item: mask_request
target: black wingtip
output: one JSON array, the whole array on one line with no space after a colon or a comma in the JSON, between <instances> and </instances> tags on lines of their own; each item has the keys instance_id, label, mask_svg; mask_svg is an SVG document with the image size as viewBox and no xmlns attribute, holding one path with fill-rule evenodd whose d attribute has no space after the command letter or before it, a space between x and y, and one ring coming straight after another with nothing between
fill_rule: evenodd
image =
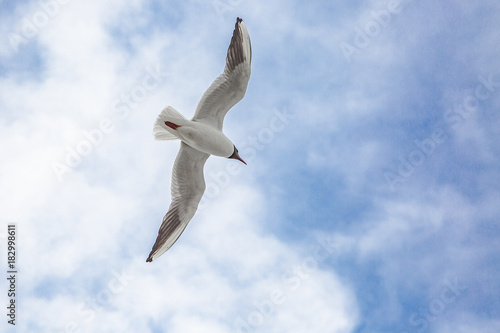
<instances>
[{"instance_id":1,"label":"black wingtip","mask_svg":"<svg viewBox=\"0 0 500 333\"><path fill-rule=\"evenodd\" d=\"M152 258L150 257L145 261L148 262L152 262Z\"/></svg>"},{"instance_id":2,"label":"black wingtip","mask_svg":"<svg viewBox=\"0 0 500 333\"><path fill-rule=\"evenodd\" d=\"M238 27L238 24L242 22L242 19L238 17L237 17L235 25L235 31Z\"/></svg>"},{"instance_id":3,"label":"black wingtip","mask_svg":"<svg viewBox=\"0 0 500 333\"><path fill-rule=\"evenodd\" d=\"M226 62L226 70L231 71L239 64L245 61L244 56L242 44L242 31L239 24L243 20L241 18L237 17L233 34L227 53Z\"/></svg>"}]
</instances>

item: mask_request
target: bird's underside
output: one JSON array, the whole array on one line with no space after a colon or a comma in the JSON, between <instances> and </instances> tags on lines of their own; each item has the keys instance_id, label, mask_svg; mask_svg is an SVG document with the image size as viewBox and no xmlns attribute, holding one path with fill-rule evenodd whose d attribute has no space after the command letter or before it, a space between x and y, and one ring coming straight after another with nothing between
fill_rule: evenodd
<instances>
[{"instance_id":1,"label":"bird's underside","mask_svg":"<svg viewBox=\"0 0 500 333\"><path fill-rule=\"evenodd\" d=\"M180 236L195 213L205 190L205 183L203 173L204 164L210 155L195 149L182 141L181 146L175 161L172 172L171 196L172 201L159 229L158 235L151 251L146 261L150 262L156 259L169 249ZM249 36L245 25L241 19L237 18L230 45L228 49L224 71L211 85L203 95L196 109L194 117L191 121L204 123L222 132L223 119L227 112L244 97L251 72L251 46ZM176 138L172 133L179 124L174 119L186 119L171 107L166 107L155 123L154 133L156 140L171 140ZM236 155L238 149L234 148Z\"/></svg>"}]
</instances>

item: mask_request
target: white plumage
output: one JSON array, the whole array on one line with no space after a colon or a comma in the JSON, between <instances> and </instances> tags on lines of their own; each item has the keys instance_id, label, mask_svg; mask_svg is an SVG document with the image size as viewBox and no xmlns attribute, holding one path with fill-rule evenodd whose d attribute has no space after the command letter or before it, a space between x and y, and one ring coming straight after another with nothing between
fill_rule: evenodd
<instances>
[{"instance_id":1,"label":"white plumage","mask_svg":"<svg viewBox=\"0 0 500 333\"><path fill-rule=\"evenodd\" d=\"M172 201L160 227L156 241L146 262L150 262L156 259L169 249L180 236L195 213L205 190L205 182L203 174L204 165L210 154L239 160L246 164L239 156L238 151L232 142L222 133L223 121L227 112L244 97L247 87L251 72L251 44L247 29L241 18L237 18L230 45L228 49L224 71L211 85L203 95L195 111L194 116L190 121L170 106L166 107L157 118L154 126L153 133L156 140L181 140L181 146L173 167L171 191Z\"/></svg>"}]
</instances>

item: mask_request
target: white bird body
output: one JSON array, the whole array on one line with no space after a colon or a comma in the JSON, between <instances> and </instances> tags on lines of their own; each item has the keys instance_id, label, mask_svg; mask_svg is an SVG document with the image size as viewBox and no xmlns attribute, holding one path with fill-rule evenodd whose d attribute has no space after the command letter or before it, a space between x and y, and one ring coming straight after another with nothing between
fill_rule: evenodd
<instances>
[{"instance_id":1,"label":"white bird body","mask_svg":"<svg viewBox=\"0 0 500 333\"><path fill-rule=\"evenodd\" d=\"M209 125L200 122L190 121L188 120L189 123L178 129L180 139L190 146L202 152L212 155L229 158L234 152L234 144L220 131Z\"/></svg>"},{"instance_id":2,"label":"white bird body","mask_svg":"<svg viewBox=\"0 0 500 333\"><path fill-rule=\"evenodd\" d=\"M226 137L222 131L204 122L183 119L172 117L162 113L157 120L164 129L177 138L199 151L212 155L223 157L230 157L234 151L234 144ZM169 122L179 126L176 130L164 124Z\"/></svg>"},{"instance_id":3,"label":"white bird body","mask_svg":"<svg viewBox=\"0 0 500 333\"><path fill-rule=\"evenodd\" d=\"M166 107L157 118L153 131L156 140L181 140L181 147L175 161L172 173L172 183L171 188L172 202L161 224L156 241L146 262L151 262L160 256L170 248L180 236L195 213L205 190L205 183L203 173L204 164L210 155L237 159L246 164L240 157L235 146L222 132L223 121L227 112L244 97L250 76L251 70L251 47L249 35L245 25L241 19L237 18L230 45L228 49L224 71L211 85L203 95L196 109L194 116L190 121L170 106Z\"/></svg>"}]
</instances>

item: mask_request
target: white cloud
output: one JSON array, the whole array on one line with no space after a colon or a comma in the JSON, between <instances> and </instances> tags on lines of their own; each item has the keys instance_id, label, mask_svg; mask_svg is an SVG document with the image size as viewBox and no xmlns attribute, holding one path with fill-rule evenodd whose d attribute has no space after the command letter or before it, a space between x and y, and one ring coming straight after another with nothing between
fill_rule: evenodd
<instances>
[{"instance_id":1,"label":"white cloud","mask_svg":"<svg viewBox=\"0 0 500 333\"><path fill-rule=\"evenodd\" d=\"M167 324L173 332L198 331L212 332L237 330L238 317L250 327L266 330L272 327L285 331L293 329L299 333L311 328L333 332L346 332L353 328L357 319L355 298L349 286L339 280L335 273L324 270L327 252L323 249L319 260L312 251L302 258L296 246L289 246L270 235L264 236L261 229L264 223L267 208L257 191L240 186L232 186L192 221L182 238L172 249L153 264L145 264L145 259L154 235L139 231L136 238L122 238L123 232L116 222L126 220L123 216L115 217L99 210L90 213L90 218L79 218L75 221L64 215L59 221L69 221L64 224L38 226L30 225L30 232L22 236L27 244L38 242L38 250L43 249L45 257L58 260L36 262L37 254L25 245L23 257L25 282L36 286L41 278L46 281L61 278L66 291L51 285L50 294L65 295L44 297L38 293L24 297L26 303L37 304L47 312L25 318L24 323L41 330L44 326L38 319L57 312L59 321L46 327L53 330L65 325L77 325L85 331L106 328L109 332L147 330L148 322L163 327ZM137 212L141 207L133 207L121 198L115 203L103 201L99 206L126 214L123 208ZM85 206L97 205L94 201L102 201L106 194L95 191L88 194L96 199L83 202ZM128 244L135 250L131 257L123 258L117 250ZM129 277L123 286L114 282L116 274ZM278 289L282 295L276 305L271 293ZM83 186L73 181L71 188L81 190ZM71 214L80 215L73 203ZM46 239L33 235L36 231L42 233ZM262 207L259 212L251 207ZM53 235L56 228L59 235ZM49 239L54 243L46 244Z\"/></svg>"}]
</instances>

